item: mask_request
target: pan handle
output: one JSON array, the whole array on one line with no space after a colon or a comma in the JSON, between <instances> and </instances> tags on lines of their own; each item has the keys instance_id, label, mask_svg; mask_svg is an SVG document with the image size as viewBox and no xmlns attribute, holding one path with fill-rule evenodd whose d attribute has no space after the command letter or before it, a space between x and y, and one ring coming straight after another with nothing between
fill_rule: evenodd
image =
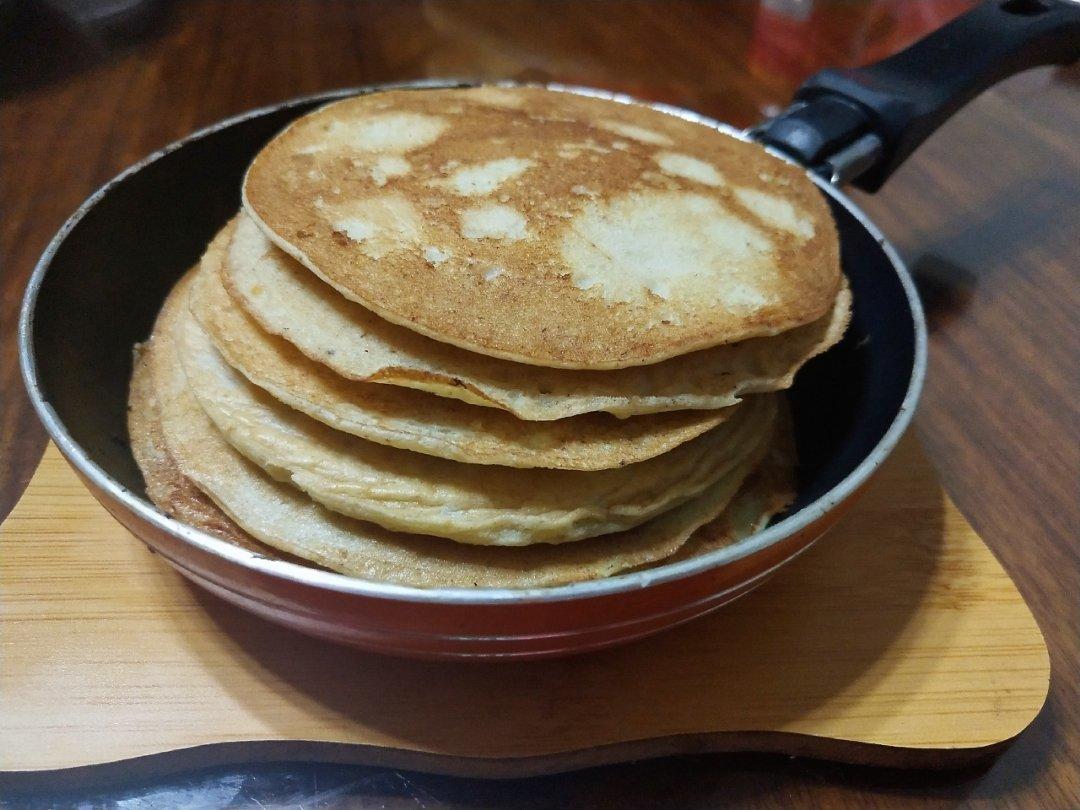
<instances>
[{"instance_id":1,"label":"pan handle","mask_svg":"<svg viewBox=\"0 0 1080 810\"><path fill-rule=\"evenodd\" d=\"M1080 58L1080 3L1076 0L993 0L983 3L899 53L867 66L849 69L826 69L812 76L798 89L793 104L783 113L751 130L751 136L788 154L836 183L852 181L859 188L875 192L901 163L955 111L986 88L1011 75L1040 65L1068 63Z\"/></svg>"}]
</instances>

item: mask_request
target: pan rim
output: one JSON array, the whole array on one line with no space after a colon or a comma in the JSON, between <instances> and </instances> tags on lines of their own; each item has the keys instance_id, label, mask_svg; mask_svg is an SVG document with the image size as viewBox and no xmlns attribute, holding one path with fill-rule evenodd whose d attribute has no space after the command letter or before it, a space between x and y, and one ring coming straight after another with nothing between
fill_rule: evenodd
<instances>
[{"instance_id":1,"label":"pan rim","mask_svg":"<svg viewBox=\"0 0 1080 810\"><path fill-rule=\"evenodd\" d=\"M268 559L171 518L120 483L99 466L72 436L43 393L33 346L34 315L40 287L61 244L84 217L111 189L133 174L186 145L250 119L315 102L327 103L349 96L395 89L466 87L489 85L508 87L534 86L628 103L642 104L713 128L743 140L752 140L747 132L692 111L662 103L643 101L625 94L567 84L453 79L427 79L415 81L376 84L326 91L256 108L211 124L165 146L120 172L90 195L62 225L42 253L28 281L20 309L17 338L21 373L30 401L53 442L76 471L101 492L152 526L202 551L270 578L351 596L397 601L451 605L488 605L559 602L610 596L685 579L751 556L796 535L830 513L863 486L888 457L910 425L923 387L927 364L927 331L924 312L911 276L895 248L858 205L833 184L807 170L807 175L825 193L850 213L880 246L902 286L914 327L914 355L911 375L902 401L888 428L870 452L837 484L816 499L779 522L726 547L690 559L602 579L542 588L423 588L359 579L282 560ZM788 156L766 146L771 154L805 170ZM784 563L814 545L815 539L786 558Z\"/></svg>"}]
</instances>

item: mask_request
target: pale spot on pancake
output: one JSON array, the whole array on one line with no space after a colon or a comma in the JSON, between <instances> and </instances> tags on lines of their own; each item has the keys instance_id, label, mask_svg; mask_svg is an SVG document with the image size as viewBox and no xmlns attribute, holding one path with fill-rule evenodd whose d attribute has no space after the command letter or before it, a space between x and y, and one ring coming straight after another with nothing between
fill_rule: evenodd
<instances>
[{"instance_id":1,"label":"pale spot on pancake","mask_svg":"<svg viewBox=\"0 0 1080 810\"><path fill-rule=\"evenodd\" d=\"M621 151L625 151L629 149L629 144L624 141L619 140L611 142L612 149Z\"/></svg>"},{"instance_id":2,"label":"pale spot on pancake","mask_svg":"<svg viewBox=\"0 0 1080 810\"><path fill-rule=\"evenodd\" d=\"M797 209L789 200L760 190L742 187L735 187L734 192L737 199L751 212L768 224L804 239L811 239L816 231L811 219Z\"/></svg>"},{"instance_id":3,"label":"pale spot on pancake","mask_svg":"<svg viewBox=\"0 0 1080 810\"><path fill-rule=\"evenodd\" d=\"M506 271L502 266L491 266L483 274L484 280L489 282L494 280L500 276Z\"/></svg>"},{"instance_id":4,"label":"pale spot on pancake","mask_svg":"<svg viewBox=\"0 0 1080 810\"><path fill-rule=\"evenodd\" d=\"M297 155L306 156L322 152L328 148L326 143L314 143L296 150L293 154Z\"/></svg>"},{"instance_id":5,"label":"pale spot on pancake","mask_svg":"<svg viewBox=\"0 0 1080 810\"><path fill-rule=\"evenodd\" d=\"M529 119L541 122L564 123L572 123L576 121L576 119L566 116L552 115L530 115Z\"/></svg>"},{"instance_id":6,"label":"pale spot on pancake","mask_svg":"<svg viewBox=\"0 0 1080 810\"><path fill-rule=\"evenodd\" d=\"M664 172L707 185L717 187L725 184L725 178L712 164L685 154L670 152L661 152L654 155L654 159Z\"/></svg>"},{"instance_id":7,"label":"pale spot on pancake","mask_svg":"<svg viewBox=\"0 0 1080 810\"><path fill-rule=\"evenodd\" d=\"M410 163L399 155L380 155L370 170L371 176L376 185L381 187L386 185L389 178L407 175L411 169Z\"/></svg>"},{"instance_id":8,"label":"pale spot on pancake","mask_svg":"<svg viewBox=\"0 0 1080 810\"><path fill-rule=\"evenodd\" d=\"M566 142L562 144L562 148L566 150L580 152L588 152L596 154L608 154L612 151L591 139L588 140L580 142Z\"/></svg>"},{"instance_id":9,"label":"pale spot on pancake","mask_svg":"<svg viewBox=\"0 0 1080 810\"><path fill-rule=\"evenodd\" d=\"M375 223L370 221L354 217L348 217L337 220L333 224L334 230L343 233L351 239L355 241L360 242L372 238L379 230Z\"/></svg>"},{"instance_id":10,"label":"pale spot on pancake","mask_svg":"<svg viewBox=\"0 0 1080 810\"><path fill-rule=\"evenodd\" d=\"M510 206L498 204L490 204L463 210L460 215L463 236L470 239L482 239L489 238L510 241L519 241L527 236L527 223L525 217L516 209Z\"/></svg>"},{"instance_id":11,"label":"pale spot on pancake","mask_svg":"<svg viewBox=\"0 0 1080 810\"><path fill-rule=\"evenodd\" d=\"M446 120L437 116L411 112L391 112L349 120L331 120L323 133L322 143L326 146L351 148L360 151L401 153L427 146L436 141L449 125Z\"/></svg>"},{"instance_id":12,"label":"pale spot on pancake","mask_svg":"<svg viewBox=\"0 0 1080 810\"><path fill-rule=\"evenodd\" d=\"M349 200L322 206L322 210L335 231L341 233L359 245L363 253L372 258L380 258L390 253L404 248L418 241L422 229L420 215L408 199L399 194L384 194L377 197L355 200Z\"/></svg>"},{"instance_id":13,"label":"pale spot on pancake","mask_svg":"<svg viewBox=\"0 0 1080 810\"><path fill-rule=\"evenodd\" d=\"M435 181L431 184L446 187L461 196L483 196L491 193L504 183L521 175L534 164L531 160L513 157L509 157L463 167L447 179Z\"/></svg>"},{"instance_id":14,"label":"pale spot on pancake","mask_svg":"<svg viewBox=\"0 0 1080 810\"><path fill-rule=\"evenodd\" d=\"M571 192L576 195L582 196L593 197L597 195L597 192L581 184L578 184L571 187Z\"/></svg>"},{"instance_id":15,"label":"pale spot on pancake","mask_svg":"<svg viewBox=\"0 0 1080 810\"><path fill-rule=\"evenodd\" d=\"M522 99L512 90L495 87L476 87L466 91L468 98L472 101L491 106L514 109L522 106Z\"/></svg>"},{"instance_id":16,"label":"pale spot on pancake","mask_svg":"<svg viewBox=\"0 0 1080 810\"><path fill-rule=\"evenodd\" d=\"M756 308L768 303L769 298L757 285L742 283L726 285L723 304L729 309Z\"/></svg>"},{"instance_id":17,"label":"pale spot on pancake","mask_svg":"<svg viewBox=\"0 0 1080 810\"><path fill-rule=\"evenodd\" d=\"M642 180L658 185L671 190L677 190L680 184L672 177L663 173L654 171L644 171L641 175Z\"/></svg>"},{"instance_id":18,"label":"pale spot on pancake","mask_svg":"<svg viewBox=\"0 0 1080 810\"><path fill-rule=\"evenodd\" d=\"M603 154L608 154L612 151L591 139L588 140L580 142L565 142L559 145L557 154L560 158L567 159L574 159L579 157L584 153L590 153L590 159L596 159L596 155Z\"/></svg>"},{"instance_id":19,"label":"pale spot on pancake","mask_svg":"<svg viewBox=\"0 0 1080 810\"><path fill-rule=\"evenodd\" d=\"M436 247L430 246L424 249L424 255L425 261L433 265L437 265L446 261L452 257L451 253L442 250Z\"/></svg>"},{"instance_id":20,"label":"pale spot on pancake","mask_svg":"<svg viewBox=\"0 0 1080 810\"><path fill-rule=\"evenodd\" d=\"M604 120L597 123L600 128L624 137L645 143L668 146L672 145L671 139L664 135L643 127L614 120Z\"/></svg>"},{"instance_id":21,"label":"pale spot on pancake","mask_svg":"<svg viewBox=\"0 0 1080 810\"><path fill-rule=\"evenodd\" d=\"M770 276L772 243L765 233L740 219L711 198L696 194L653 191L623 195L607 203L591 202L574 219L562 237L561 252L577 287L594 291L611 301L637 301L649 291L662 298L709 296L722 305L739 308L766 300L760 285Z\"/></svg>"},{"instance_id":22,"label":"pale spot on pancake","mask_svg":"<svg viewBox=\"0 0 1080 810\"><path fill-rule=\"evenodd\" d=\"M647 288L649 292L658 297L665 300L669 299L671 296L671 290L667 283L663 281L660 281L653 284Z\"/></svg>"}]
</instances>

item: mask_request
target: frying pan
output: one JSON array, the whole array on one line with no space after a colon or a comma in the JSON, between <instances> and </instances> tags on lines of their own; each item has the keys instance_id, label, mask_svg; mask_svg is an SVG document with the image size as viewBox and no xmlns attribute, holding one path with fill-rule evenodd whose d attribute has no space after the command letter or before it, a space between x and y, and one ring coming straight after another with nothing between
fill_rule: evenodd
<instances>
[{"instance_id":1,"label":"frying pan","mask_svg":"<svg viewBox=\"0 0 1080 810\"><path fill-rule=\"evenodd\" d=\"M687 111L655 105L739 138L759 140L780 157L804 166L831 206L841 239L843 267L855 295L851 328L839 346L805 366L791 392L801 464L797 501L764 531L701 557L602 580L541 589L418 589L345 577L242 549L167 517L148 501L126 438L126 405L132 344L145 338L169 289L237 208L241 177L256 152L287 123L332 99L391 86L356 88L294 100L229 119L172 144L125 171L89 198L58 231L31 276L20 313L20 358L28 393L56 445L103 506L183 575L234 604L304 632L378 651L415 656L517 658L566 654L625 642L704 614L750 590L816 540L838 519L895 446L912 417L926 370L926 328L913 283L893 247L838 186L843 181L874 191L918 144L963 103L1000 78L1036 65L1067 62L1080 56L1080 7L1070 2L1000 1L983 4L896 56L862 69L823 71L804 84L787 112L745 133ZM470 83L426 81L392 87L465 86ZM628 101L603 91L555 87Z\"/></svg>"}]
</instances>

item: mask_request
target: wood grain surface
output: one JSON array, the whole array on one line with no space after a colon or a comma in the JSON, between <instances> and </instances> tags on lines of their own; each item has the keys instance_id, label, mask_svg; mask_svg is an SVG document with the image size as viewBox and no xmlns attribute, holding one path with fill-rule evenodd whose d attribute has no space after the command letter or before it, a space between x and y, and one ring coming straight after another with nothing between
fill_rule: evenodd
<instances>
[{"instance_id":1,"label":"wood grain surface","mask_svg":"<svg viewBox=\"0 0 1080 810\"><path fill-rule=\"evenodd\" d=\"M177 137L244 109L327 88L426 76L546 79L600 86L686 106L744 126L786 102L801 77L826 64L859 64L896 49L967 5L964 1L790 3L469 1L300 3L204 0L158 5L158 13L124 26L82 28L51 11L19 12L0 27L7 37L0 48L0 510L5 514L26 485L45 441L21 390L14 341L18 303L26 279L50 236L86 195L125 166ZM1031 71L984 94L934 135L877 196L860 200L907 258L919 281L931 318L930 375L916 426L953 499L1012 574L1046 634L1055 673L1048 705L1030 731L988 768L949 775L903 774L752 757L685 759L593 771L526 788L570 803L637 804L869 807L974 805L1073 807L1080 792L1080 492L1080 398L1077 266L1080 223L1080 67ZM448 791L448 803L515 802L513 789L468 785Z\"/></svg>"},{"instance_id":2,"label":"wood grain surface","mask_svg":"<svg viewBox=\"0 0 1080 810\"><path fill-rule=\"evenodd\" d=\"M5 598L4 662L0 684L0 787L81 783L126 766L131 775L162 766L154 755L170 752L173 763L236 762L268 756L384 764L439 773L496 777L534 775L674 753L717 751L774 751L848 762L940 768L981 761L1028 726L1045 702L1050 676L1048 653L1033 616L1004 570L948 498L914 436L908 435L841 523L819 544L756 591L708 617L633 644L582 656L546 661L476 663L407 661L356 651L308 638L258 619L188 584L120 526L92 496L52 445L19 503L0 528L0 586Z\"/></svg>"}]
</instances>

